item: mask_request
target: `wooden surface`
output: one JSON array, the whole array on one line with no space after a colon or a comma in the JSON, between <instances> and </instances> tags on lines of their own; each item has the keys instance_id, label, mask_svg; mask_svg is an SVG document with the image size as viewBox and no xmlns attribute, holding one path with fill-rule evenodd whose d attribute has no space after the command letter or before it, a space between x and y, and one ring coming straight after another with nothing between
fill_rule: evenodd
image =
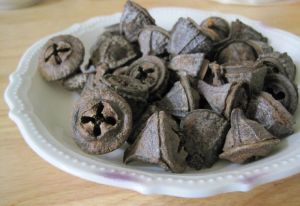
<instances>
[{"instance_id":1,"label":"wooden surface","mask_svg":"<svg viewBox=\"0 0 300 206\"><path fill-rule=\"evenodd\" d=\"M0 205L119 205L203 205L207 206L214 205L230 206L241 205L245 206L256 205L272 205L281 206L300 205L300 174L286 179L258 187L247 193L238 192L219 195L203 199L188 199L163 196L146 196L127 190L88 182L63 172L47 163L32 151L23 140L16 126L8 117L8 108L1 98L0 108ZM61 30L75 23L80 22L97 15L107 15L121 11L125 0L48 0L29 8L6 11L0 11L0 87L2 95L8 83L8 75L14 71L23 52L33 43L44 36ZM201 0L147 0L135 0L146 7L170 6L187 7L238 13L262 21L268 25L284 29L293 33L300 35L300 3L260 7L229 6Z\"/></svg>"}]
</instances>

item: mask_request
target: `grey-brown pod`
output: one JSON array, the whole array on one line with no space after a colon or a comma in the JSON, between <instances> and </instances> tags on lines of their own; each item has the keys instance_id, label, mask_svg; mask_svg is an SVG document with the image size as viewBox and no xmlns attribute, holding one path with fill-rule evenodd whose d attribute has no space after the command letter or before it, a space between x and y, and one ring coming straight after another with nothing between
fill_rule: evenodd
<instances>
[{"instance_id":1,"label":"grey-brown pod","mask_svg":"<svg viewBox=\"0 0 300 206\"><path fill-rule=\"evenodd\" d=\"M83 89L88 78L88 74L81 73L77 73L77 74L72 75L68 77L62 81L62 84L66 89L71 90L81 90Z\"/></svg>"},{"instance_id":2,"label":"grey-brown pod","mask_svg":"<svg viewBox=\"0 0 300 206\"><path fill-rule=\"evenodd\" d=\"M170 40L168 46L168 52L173 55L192 53L206 53L210 52L212 48L212 44L213 44L211 39L201 31L200 27L190 18L182 18L181 16L173 27L170 33Z\"/></svg>"},{"instance_id":3,"label":"grey-brown pod","mask_svg":"<svg viewBox=\"0 0 300 206\"><path fill-rule=\"evenodd\" d=\"M124 99L116 93L107 89L94 88L94 89L84 93L84 94L75 105L72 118L72 123L73 138L80 148L84 151L91 154L104 154L112 151L120 147L130 135L132 127L132 113L130 107Z\"/></svg>"},{"instance_id":4,"label":"grey-brown pod","mask_svg":"<svg viewBox=\"0 0 300 206\"><path fill-rule=\"evenodd\" d=\"M148 12L147 10L136 3L132 1L128 0L125 5L124 8L120 21L120 30L123 35L131 42L134 42L138 40L138 36L139 34L145 26L150 25L155 25L155 21Z\"/></svg>"},{"instance_id":5,"label":"grey-brown pod","mask_svg":"<svg viewBox=\"0 0 300 206\"><path fill-rule=\"evenodd\" d=\"M49 81L53 81L63 79L77 72L78 68L79 68L83 61L84 55L84 47L82 43L78 38L71 35L60 35L49 39L43 47L38 60L38 68L40 73L45 80Z\"/></svg>"},{"instance_id":6,"label":"grey-brown pod","mask_svg":"<svg viewBox=\"0 0 300 206\"><path fill-rule=\"evenodd\" d=\"M149 90L149 94L152 100L153 99L160 99L165 92L167 88L167 85L169 77L169 73L164 61L159 58L155 56L145 56L141 58L132 63L127 70L128 70L128 76L140 81L143 85L147 86Z\"/></svg>"},{"instance_id":7,"label":"grey-brown pod","mask_svg":"<svg viewBox=\"0 0 300 206\"><path fill-rule=\"evenodd\" d=\"M296 86L285 76L279 73L271 73L267 75L265 79L264 90L265 91L269 93L273 96L273 98L280 102L291 114L294 114L297 108L298 104L298 91Z\"/></svg>"},{"instance_id":8,"label":"grey-brown pod","mask_svg":"<svg viewBox=\"0 0 300 206\"><path fill-rule=\"evenodd\" d=\"M157 55L155 56L161 55L166 53L169 40L170 37L168 32L162 28L157 26L151 25L153 26L145 26L142 30L139 35L138 40L140 47L140 49L144 56L147 55Z\"/></svg>"},{"instance_id":9,"label":"grey-brown pod","mask_svg":"<svg viewBox=\"0 0 300 206\"><path fill-rule=\"evenodd\" d=\"M229 124L227 120L223 117L211 110L203 109L199 109L191 112L184 118L181 121L180 126L182 130L184 138L184 147L188 154L187 163L189 166L198 170L204 167L211 167L218 159L219 154L222 152L223 144L224 146L225 137L229 129Z\"/></svg>"},{"instance_id":10,"label":"grey-brown pod","mask_svg":"<svg viewBox=\"0 0 300 206\"><path fill-rule=\"evenodd\" d=\"M229 83L236 82L245 82L249 83L250 91L255 92L259 92L263 89L266 73L267 75L267 67L262 64L247 64L245 63L241 65L227 66L225 65L221 67L223 71L224 76Z\"/></svg>"},{"instance_id":11,"label":"grey-brown pod","mask_svg":"<svg viewBox=\"0 0 300 206\"><path fill-rule=\"evenodd\" d=\"M220 17L213 16L207 18L201 22L200 27L208 31L207 34L216 42L218 42L228 37L228 36L230 32L230 28L228 22L224 19Z\"/></svg>"},{"instance_id":12,"label":"grey-brown pod","mask_svg":"<svg viewBox=\"0 0 300 206\"><path fill-rule=\"evenodd\" d=\"M117 24L114 24L107 26L104 28L106 33L107 32L114 34L120 34L121 33L120 28L120 23L115 23Z\"/></svg>"},{"instance_id":13,"label":"grey-brown pod","mask_svg":"<svg viewBox=\"0 0 300 206\"><path fill-rule=\"evenodd\" d=\"M237 108L232 111L231 116L231 127L226 137L226 139L222 154L220 154L220 158L228 160L235 163L244 163L252 161L260 157L264 157L268 155L280 141L280 140L268 132L262 125L255 121L246 118L242 110Z\"/></svg>"},{"instance_id":14,"label":"grey-brown pod","mask_svg":"<svg viewBox=\"0 0 300 206\"><path fill-rule=\"evenodd\" d=\"M254 29L250 26L237 19L237 20L232 22L231 25L230 39L249 40L249 39L254 40L265 42L266 42L269 40L265 37L259 32Z\"/></svg>"},{"instance_id":15,"label":"grey-brown pod","mask_svg":"<svg viewBox=\"0 0 300 206\"><path fill-rule=\"evenodd\" d=\"M106 65L110 69L114 69L123 65L132 60L138 56L138 54L133 45L123 36L118 34L114 34L109 32L104 32L106 33L101 34L98 39L95 45L91 49L91 57L88 64L83 72L95 72L98 66ZM93 71L89 71L91 67L95 67Z\"/></svg>"},{"instance_id":16,"label":"grey-brown pod","mask_svg":"<svg viewBox=\"0 0 300 206\"><path fill-rule=\"evenodd\" d=\"M166 94L164 98L157 102L156 105L162 110L167 112L167 113L179 118L185 117L187 113L196 109L199 107L199 100L200 98L198 92L192 88L189 81L188 76L184 75L180 75L180 81L175 82L175 83L168 93Z\"/></svg>"},{"instance_id":17,"label":"grey-brown pod","mask_svg":"<svg viewBox=\"0 0 300 206\"><path fill-rule=\"evenodd\" d=\"M123 160L127 164L133 161L140 161L153 164L156 164L167 170L169 170L174 173L181 173L185 170L186 166L185 159L187 155L182 146L180 137L177 133L179 130L178 126L175 120L174 120L163 111L159 111L161 112L156 112L148 119L147 123L143 129L134 143L125 151Z\"/></svg>"},{"instance_id":18,"label":"grey-brown pod","mask_svg":"<svg viewBox=\"0 0 300 206\"><path fill-rule=\"evenodd\" d=\"M265 42L258 41L254 40L248 40L234 39L229 41L228 41L220 46L218 48L216 51L215 58L219 64L235 65L239 65L244 63L245 62L255 62L257 59L259 55L270 53L271 53L274 49Z\"/></svg>"},{"instance_id":19,"label":"grey-brown pod","mask_svg":"<svg viewBox=\"0 0 300 206\"><path fill-rule=\"evenodd\" d=\"M268 68L270 72L278 73L282 74L286 76L292 81L294 81L296 73L296 67L291 58L287 53L274 52L270 53L261 54L257 60L265 64Z\"/></svg>"},{"instance_id":20,"label":"grey-brown pod","mask_svg":"<svg viewBox=\"0 0 300 206\"><path fill-rule=\"evenodd\" d=\"M249 93L249 87L247 83L243 82L238 82L228 83L220 86L216 86L210 85L201 80L199 81L198 82L198 90L201 95L203 95L211 107L215 112L219 114L223 114L226 118L230 118L230 116L231 112L234 108L239 107L245 110L247 107L250 94Z\"/></svg>"},{"instance_id":21,"label":"grey-brown pod","mask_svg":"<svg viewBox=\"0 0 300 206\"><path fill-rule=\"evenodd\" d=\"M180 72L184 71L189 75L194 78L196 78L200 76L201 70L203 70L202 66L205 59L205 54L203 53L197 53L193 54L185 54L177 55L174 57L173 57L169 63L169 68L177 72Z\"/></svg>"},{"instance_id":22,"label":"grey-brown pod","mask_svg":"<svg viewBox=\"0 0 300 206\"><path fill-rule=\"evenodd\" d=\"M280 102L276 100L269 94L265 92L261 92L257 95L252 96L247 109L247 115L250 119L254 119L264 126L270 133L277 137L284 137L289 135L294 132L293 127L294 122L293 117L285 108Z\"/></svg>"}]
</instances>

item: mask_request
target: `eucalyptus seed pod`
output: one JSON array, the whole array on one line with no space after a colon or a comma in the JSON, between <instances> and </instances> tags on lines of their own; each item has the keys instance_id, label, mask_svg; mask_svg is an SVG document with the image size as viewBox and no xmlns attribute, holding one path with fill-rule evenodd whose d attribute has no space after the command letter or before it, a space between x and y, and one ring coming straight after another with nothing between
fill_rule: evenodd
<instances>
[{"instance_id":1,"label":"eucalyptus seed pod","mask_svg":"<svg viewBox=\"0 0 300 206\"><path fill-rule=\"evenodd\" d=\"M232 111L231 116L231 127L226 137L225 144L223 149L224 153L220 154L220 158L228 160L235 163L244 163L255 160L260 157L264 157L268 155L280 141L280 140L267 131L262 125L255 121L247 119L241 109L236 108Z\"/></svg>"},{"instance_id":2,"label":"eucalyptus seed pod","mask_svg":"<svg viewBox=\"0 0 300 206\"><path fill-rule=\"evenodd\" d=\"M225 66L221 66L224 76L229 83L236 82L247 82L249 85L250 91L257 93L259 92L263 89L265 77L267 73L267 67L262 64L253 64L249 63L247 64L245 63L241 65L229 66L223 65Z\"/></svg>"},{"instance_id":3,"label":"eucalyptus seed pod","mask_svg":"<svg viewBox=\"0 0 300 206\"><path fill-rule=\"evenodd\" d=\"M170 36L168 32L162 28L157 26L145 26L142 30L139 35L138 40L140 47L140 49L144 56L149 55L154 55L156 56L165 54L167 51L167 47L169 40Z\"/></svg>"},{"instance_id":4,"label":"eucalyptus seed pod","mask_svg":"<svg viewBox=\"0 0 300 206\"><path fill-rule=\"evenodd\" d=\"M247 40L252 39L250 40L255 40L259 41L266 42L269 40L265 37L259 32L254 29L250 26L237 19L237 20L231 23L231 26L230 39L234 39Z\"/></svg>"},{"instance_id":5,"label":"eucalyptus seed pod","mask_svg":"<svg viewBox=\"0 0 300 206\"><path fill-rule=\"evenodd\" d=\"M180 76L180 81L175 82L174 86L171 89L166 95L163 99L156 103L157 106L162 110L167 112L167 113L179 118L185 117L187 113L196 109L199 107L199 99L200 99L199 95L196 90L194 90L191 86L189 81L188 76L184 75Z\"/></svg>"},{"instance_id":6,"label":"eucalyptus seed pod","mask_svg":"<svg viewBox=\"0 0 300 206\"><path fill-rule=\"evenodd\" d=\"M201 71L205 68L202 68L205 56L205 54L203 53L196 53L194 54L184 54L178 55L174 57L170 60L169 67L171 69L177 72L181 72L183 71L185 72L192 77L197 79L198 78L199 78Z\"/></svg>"},{"instance_id":7,"label":"eucalyptus seed pod","mask_svg":"<svg viewBox=\"0 0 300 206\"><path fill-rule=\"evenodd\" d=\"M253 95L248 105L247 114L248 117L257 121L261 124L271 133L277 137L284 137L289 135L294 132L293 127L294 121L292 116L284 107L280 102L276 100L269 94L265 92L261 92L257 95Z\"/></svg>"},{"instance_id":8,"label":"eucalyptus seed pod","mask_svg":"<svg viewBox=\"0 0 300 206\"><path fill-rule=\"evenodd\" d=\"M192 53L207 53L211 51L212 47L212 41L207 35L203 33L198 25L190 18L182 18L181 16L173 27L170 33L170 40L168 46L168 52L173 55Z\"/></svg>"},{"instance_id":9,"label":"eucalyptus seed pod","mask_svg":"<svg viewBox=\"0 0 300 206\"><path fill-rule=\"evenodd\" d=\"M298 91L296 85L292 82L285 76L279 73L271 73L267 75L265 79L264 90L265 91L269 93L273 96L273 98L280 102L291 114L294 114L297 108L298 104Z\"/></svg>"},{"instance_id":10,"label":"eucalyptus seed pod","mask_svg":"<svg viewBox=\"0 0 300 206\"><path fill-rule=\"evenodd\" d=\"M98 66L103 67L103 65L109 69L115 69L123 65L137 57L138 53L133 45L127 40L122 35L106 32L101 34L98 39L95 45L91 49L91 57L88 65L84 69L83 73L88 73L95 72Z\"/></svg>"},{"instance_id":11,"label":"eucalyptus seed pod","mask_svg":"<svg viewBox=\"0 0 300 206\"><path fill-rule=\"evenodd\" d=\"M72 75L69 77L63 80L62 83L63 87L69 90L75 90L79 91L83 89L87 80L88 76L88 74L81 73L77 73L77 74Z\"/></svg>"},{"instance_id":12,"label":"eucalyptus seed pod","mask_svg":"<svg viewBox=\"0 0 300 206\"><path fill-rule=\"evenodd\" d=\"M287 53L273 52L272 53L268 53L262 54L259 56L258 60L267 66L269 71L271 72L278 73L285 75L287 77L292 81L294 81L296 74L296 67L291 58Z\"/></svg>"},{"instance_id":13,"label":"eucalyptus seed pod","mask_svg":"<svg viewBox=\"0 0 300 206\"><path fill-rule=\"evenodd\" d=\"M184 139L184 147L188 154L187 159L187 165L198 170L204 167L210 167L218 160L218 156L222 151L226 135L229 129L229 124L227 120L213 111L205 109L198 109L189 113L181 122L180 126L182 130Z\"/></svg>"},{"instance_id":14,"label":"eucalyptus seed pod","mask_svg":"<svg viewBox=\"0 0 300 206\"><path fill-rule=\"evenodd\" d=\"M249 96L249 87L247 83L243 82L238 82L228 83L221 86L213 86L208 84L201 80L199 81L198 82L198 90L201 95L203 95L211 107L217 114L224 115L227 119L230 118L231 111L236 107L240 107L245 110L247 107Z\"/></svg>"},{"instance_id":15,"label":"eucalyptus seed pod","mask_svg":"<svg viewBox=\"0 0 300 206\"><path fill-rule=\"evenodd\" d=\"M156 112L148 119L147 123L143 129L134 143L125 151L123 161L127 164L133 161L140 161L144 162L158 165L165 169L175 173L181 173L185 170L186 166L185 159L187 155L182 146L180 137L177 132L179 131L178 125L174 119L161 110L160 112Z\"/></svg>"},{"instance_id":16,"label":"eucalyptus seed pod","mask_svg":"<svg viewBox=\"0 0 300 206\"><path fill-rule=\"evenodd\" d=\"M155 25L155 21L148 12L147 10L136 3L132 1L128 0L125 5L124 8L120 21L120 30L121 32L130 42L134 42L138 40L138 36L139 34L145 26L150 25Z\"/></svg>"},{"instance_id":17,"label":"eucalyptus seed pod","mask_svg":"<svg viewBox=\"0 0 300 206\"><path fill-rule=\"evenodd\" d=\"M201 22L200 26L203 30L207 31L207 35L209 35L211 39L212 39L216 42L222 41L223 40L228 37L230 30L228 22L224 19L220 17L211 16L213 17L209 17Z\"/></svg>"}]
</instances>

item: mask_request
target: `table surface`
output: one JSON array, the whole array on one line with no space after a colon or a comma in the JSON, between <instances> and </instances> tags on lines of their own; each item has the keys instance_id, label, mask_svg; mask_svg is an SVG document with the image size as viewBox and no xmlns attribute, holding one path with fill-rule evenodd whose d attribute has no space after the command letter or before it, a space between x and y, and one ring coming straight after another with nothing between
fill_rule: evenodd
<instances>
[{"instance_id":1,"label":"table surface","mask_svg":"<svg viewBox=\"0 0 300 206\"><path fill-rule=\"evenodd\" d=\"M221 205L225 206L246 205L300 205L300 174L255 188L249 192L238 192L223 194L212 197L200 199L187 199L156 195L147 196L128 190L88 182L63 172L49 164L33 152L26 144L21 136L17 127L8 117L8 109L2 97L0 104L0 185L0 205L115 205L119 204L126 205L175 205ZM107 15L122 11L125 0L46 0L34 6L22 9L6 11L0 11L0 60L1 64L0 75L0 87L2 95L8 83L8 75L14 71L23 52L33 43L46 35L62 30L77 22L81 22L94 16L101 15ZM185 1L179 0L135 0L146 8L165 6L187 7L236 13L261 21L271 26L280 28L296 34L300 36L300 3L275 5L263 7L223 5L209 1L197 0L189 0Z\"/></svg>"}]
</instances>

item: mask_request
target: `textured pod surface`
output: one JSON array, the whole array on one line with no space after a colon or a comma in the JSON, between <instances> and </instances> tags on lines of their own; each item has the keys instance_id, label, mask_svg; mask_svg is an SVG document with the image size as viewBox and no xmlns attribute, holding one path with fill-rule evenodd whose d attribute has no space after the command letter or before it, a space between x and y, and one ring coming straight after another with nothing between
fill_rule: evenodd
<instances>
[{"instance_id":1,"label":"textured pod surface","mask_svg":"<svg viewBox=\"0 0 300 206\"><path fill-rule=\"evenodd\" d=\"M168 32L164 29L160 27L156 26L145 26L143 30L141 31L139 35L138 40L140 47L140 49L144 56L147 55L160 55L166 53L169 40L170 37Z\"/></svg>"},{"instance_id":2,"label":"textured pod surface","mask_svg":"<svg viewBox=\"0 0 300 206\"><path fill-rule=\"evenodd\" d=\"M48 81L52 81L62 79L75 73L83 62L84 54L84 47L81 41L76 37L69 35L60 35L49 39L43 47L38 60L38 68L40 72L44 79Z\"/></svg>"},{"instance_id":3,"label":"textured pod surface","mask_svg":"<svg viewBox=\"0 0 300 206\"><path fill-rule=\"evenodd\" d=\"M192 53L202 53L200 52L206 53L212 50L212 40L203 33L199 27L192 19L188 18L183 18L181 17L176 23L173 27L170 33L170 40L168 46L168 52L173 55Z\"/></svg>"},{"instance_id":4,"label":"textured pod surface","mask_svg":"<svg viewBox=\"0 0 300 206\"><path fill-rule=\"evenodd\" d=\"M224 70L224 75L226 79L229 83L236 82L247 82L249 85L251 91L255 92L259 92L263 89L266 73L267 75L267 67L264 67L266 66L260 64L256 65L250 64L242 64L244 65L228 66L222 66L223 72Z\"/></svg>"},{"instance_id":5,"label":"textured pod surface","mask_svg":"<svg viewBox=\"0 0 300 206\"><path fill-rule=\"evenodd\" d=\"M285 76L281 74L272 73L267 75L265 79L264 90L265 91L269 93L273 96L273 98L280 102L291 114L294 114L297 108L298 104L298 91L296 86Z\"/></svg>"},{"instance_id":6,"label":"textured pod surface","mask_svg":"<svg viewBox=\"0 0 300 206\"><path fill-rule=\"evenodd\" d=\"M204 61L205 55L204 53L197 53L193 54L184 54L178 55L172 58L169 64L170 69L171 69L177 72L184 71L190 76L195 78L199 76L202 66Z\"/></svg>"},{"instance_id":7,"label":"textured pod surface","mask_svg":"<svg viewBox=\"0 0 300 206\"><path fill-rule=\"evenodd\" d=\"M211 31L208 33L213 33L212 35L214 39L214 41L220 41L224 39L229 36L230 28L228 22L224 19L220 17L212 16L213 17L209 17L201 22L200 26L203 28L209 29Z\"/></svg>"},{"instance_id":8,"label":"textured pod surface","mask_svg":"<svg viewBox=\"0 0 300 206\"><path fill-rule=\"evenodd\" d=\"M157 106L162 110L166 111L167 113L180 118L185 116L187 113L196 109L199 107L199 100L200 98L198 93L192 88L190 84L187 76L181 76L180 81L175 82L175 83L171 89L166 95L163 99L158 102L157 101Z\"/></svg>"},{"instance_id":9,"label":"textured pod surface","mask_svg":"<svg viewBox=\"0 0 300 206\"><path fill-rule=\"evenodd\" d=\"M195 110L188 114L181 122L180 126L183 132L184 138L184 146L186 151L188 152L187 163L190 167L197 169L201 169L203 167L210 167L218 160L218 156L222 151L223 146L225 139L225 137L229 129L229 125L227 120L221 116L210 110L202 109L198 109L200 110Z\"/></svg>"},{"instance_id":10,"label":"textured pod surface","mask_svg":"<svg viewBox=\"0 0 300 206\"><path fill-rule=\"evenodd\" d=\"M163 93L166 91L169 77L169 73L164 61L161 59L155 56L144 56L131 64L128 69L128 75L133 78L140 81L141 83L142 84L149 88L149 92L151 99L160 99Z\"/></svg>"},{"instance_id":11,"label":"textured pod surface","mask_svg":"<svg viewBox=\"0 0 300 206\"><path fill-rule=\"evenodd\" d=\"M232 111L231 118L231 127L226 137L225 145L223 149L224 151L220 156L220 158L229 160L235 163L245 163L256 159L257 158L267 156L280 141L279 139L275 137L266 130L262 125L255 121L247 119L244 114L243 111L237 108Z\"/></svg>"},{"instance_id":12,"label":"textured pod surface","mask_svg":"<svg viewBox=\"0 0 300 206\"><path fill-rule=\"evenodd\" d=\"M257 60L263 63L267 66L268 66L269 71L276 73L280 73L286 76L292 81L294 81L296 74L296 67L291 58L287 53L273 52L271 53L261 54Z\"/></svg>"},{"instance_id":13,"label":"textured pod surface","mask_svg":"<svg viewBox=\"0 0 300 206\"><path fill-rule=\"evenodd\" d=\"M183 172L186 166L185 160L187 153L183 149L180 138L177 133L179 130L177 123L169 116L165 112L161 111L160 112L156 112L150 116L144 128L139 135L136 141L125 151L124 156L124 162L127 163L137 160L148 163L157 164L166 169L171 171L175 173L179 173Z\"/></svg>"},{"instance_id":14,"label":"textured pod surface","mask_svg":"<svg viewBox=\"0 0 300 206\"><path fill-rule=\"evenodd\" d=\"M94 88L94 90L90 90L83 95L77 103L73 111L73 123L72 127L73 133L73 137L75 141L83 151L93 154L104 154L112 151L118 148L126 141L130 134L132 129L132 113L130 107L124 99L116 93L110 90L106 89Z\"/></svg>"},{"instance_id":15,"label":"textured pod surface","mask_svg":"<svg viewBox=\"0 0 300 206\"><path fill-rule=\"evenodd\" d=\"M80 73L73 75L63 80L62 84L66 89L71 90L79 90L83 89L88 78L88 74L87 74Z\"/></svg>"},{"instance_id":16,"label":"textured pod surface","mask_svg":"<svg viewBox=\"0 0 300 206\"><path fill-rule=\"evenodd\" d=\"M198 91L202 94L209 104L214 111L219 114L223 114L226 118L230 118L231 110L237 107L241 107L242 109L246 109L247 107L249 96L249 89L247 84L243 82L238 82L228 83L221 86L213 86L208 84L201 80L198 83Z\"/></svg>"},{"instance_id":17,"label":"textured pod surface","mask_svg":"<svg viewBox=\"0 0 300 206\"><path fill-rule=\"evenodd\" d=\"M293 117L284 107L280 102L276 100L269 94L265 92L261 92L257 95L253 96L249 103L247 111L247 116L257 121L263 125L266 129L274 135L278 137L284 137L293 133L294 132L293 127L294 122Z\"/></svg>"},{"instance_id":18,"label":"textured pod surface","mask_svg":"<svg viewBox=\"0 0 300 206\"><path fill-rule=\"evenodd\" d=\"M250 40L248 39L255 40L265 42L267 42L268 41L266 37L265 37L259 32L254 29L248 25L237 19L237 20L231 23L231 30L230 37L231 39L235 39Z\"/></svg>"},{"instance_id":19,"label":"textured pod surface","mask_svg":"<svg viewBox=\"0 0 300 206\"><path fill-rule=\"evenodd\" d=\"M120 29L121 33L125 35L125 36L130 42L134 42L138 40L138 36L141 31L145 26L150 25L155 25L155 21L148 12L147 10L134 2L128 0L125 5L124 8L120 21Z\"/></svg>"},{"instance_id":20,"label":"textured pod surface","mask_svg":"<svg viewBox=\"0 0 300 206\"><path fill-rule=\"evenodd\" d=\"M125 64L129 61L137 57L138 53L133 45L123 36L118 34L114 34L109 32L104 32L106 33L101 34L96 43L91 50L90 66L92 65L95 67L105 64L111 69L114 69L121 66Z\"/></svg>"}]
</instances>

